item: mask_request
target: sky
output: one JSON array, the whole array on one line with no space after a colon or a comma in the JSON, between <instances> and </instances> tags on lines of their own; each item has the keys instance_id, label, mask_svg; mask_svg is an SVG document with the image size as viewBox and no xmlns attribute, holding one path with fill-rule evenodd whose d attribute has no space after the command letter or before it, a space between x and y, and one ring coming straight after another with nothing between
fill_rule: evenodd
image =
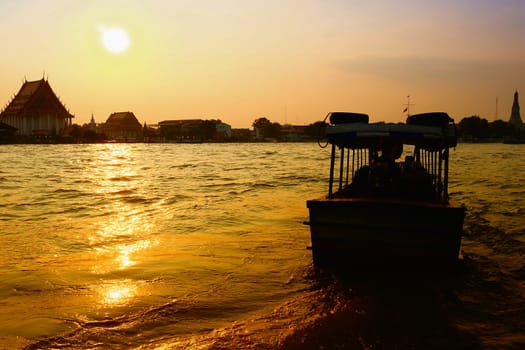
<instances>
[{"instance_id":1,"label":"sky","mask_svg":"<svg viewBox=\"0 0 525 350\"><path fill-rule=\"evenodd\" d=\"M104 122L112 112L132 111L142 123L155 124L162 120L196 118L220 119L235 128L250 128L254 120L261 117L283 124L305 125L322 120L329 111L350 111L370 114L370 121L398 122L407 119L403 111L409 99L411 113L446 111L457 121L474 114L489 120L509 119L515 90L525 97L525 0L515 0L226 0L0 0L0 42L3 47L0 57L0 104L2 109L19 90L25 79L29 81L47 78L53 89L74 117L77 124L88 123L92 114L97 122ZM130 47L116 54L104 46L102 36L110 28L119 28L127 33Z\"/></svg>"}]
</instances>

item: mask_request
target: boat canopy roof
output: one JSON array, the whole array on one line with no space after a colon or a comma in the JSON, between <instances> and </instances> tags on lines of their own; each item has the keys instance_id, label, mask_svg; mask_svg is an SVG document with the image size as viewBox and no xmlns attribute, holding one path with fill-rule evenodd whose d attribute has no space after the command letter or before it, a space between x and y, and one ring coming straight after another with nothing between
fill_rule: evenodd
<instances>
[{"instance_id":1,"label":"boat canopy roof","mask_svg":"<svg viewBox=\"0 0 525 350\"><path fill-rule=\"evenodd\" d=\"M380 148L385 144L400 144L414 145L423 149L434 151L456 146L457 142L456 130L452 119L445 112L437 112L414 115L408 117L407 123L367 123L362 117L352 120L352 115L363 115L355 113L336 112L339 118L341 114L346 114L345 121L328 125L326 129L326 135L329 142L340 147L351 148Z\"/></svg>"}]
</instances>

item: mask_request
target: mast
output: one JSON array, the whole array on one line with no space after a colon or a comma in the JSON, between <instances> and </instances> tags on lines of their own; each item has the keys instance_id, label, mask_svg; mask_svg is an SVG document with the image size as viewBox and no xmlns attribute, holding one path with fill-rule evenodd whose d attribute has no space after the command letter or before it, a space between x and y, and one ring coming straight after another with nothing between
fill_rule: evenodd
<instances>
[{"instance_id":1,"label":"mast","mask_svg":"<svg viewBox=\"0 0 525 350\"><path fill-rule=\"evenodd\" d=\"M408 95L407 98L407 103L405 105L405 109L402 111L407 113L407 117L411 116L410 115L410 106L414 106L415 105L410 102L410 95Z\"/></svg>"},{"instance_id":2,"label":"mast","mask_svg":"<svg viewBox=\"0 0 525 350\"><path fill-rule=\"evenodd\" d=\"M496 106L495 113L495 120L498 120L498 98L496 95L496 103L495 108Z\"/></svg>"}]
</instances>

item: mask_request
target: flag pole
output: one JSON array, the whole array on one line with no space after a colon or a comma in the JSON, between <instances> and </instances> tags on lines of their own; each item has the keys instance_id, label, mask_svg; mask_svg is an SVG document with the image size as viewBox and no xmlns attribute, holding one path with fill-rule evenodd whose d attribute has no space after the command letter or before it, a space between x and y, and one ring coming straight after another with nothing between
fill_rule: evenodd
<instances>
[{"instance_id":1,"label":"flag pole","mask_svg":"<svg viewBox=\"0 0 525 350\"><path fill-rule=\"evenodd\" d=\"M410 115L410 106L411 106L415 105L411 103L410 100L410 95L408 95L407 98L407 102L405 106L405 109L402 111L407 113L407 119Z\"/></svg>"}]
</instances>

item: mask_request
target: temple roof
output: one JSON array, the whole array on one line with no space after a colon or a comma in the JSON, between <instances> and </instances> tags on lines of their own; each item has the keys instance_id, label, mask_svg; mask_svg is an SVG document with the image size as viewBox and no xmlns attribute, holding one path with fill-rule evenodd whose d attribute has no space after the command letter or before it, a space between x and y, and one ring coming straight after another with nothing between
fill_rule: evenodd
<instances>
[{"instance_id":1,"label":"temple roof","mask_svg":"<svg viewBox=\"0 0 525 350\"><path fill-rule=\"evenodd\" d=\"M108 118L106 121L105 125L108 126L115 126L142 127L142 126L136 117L133 113L128 111L129 112L120 112L112 113Z\"/></svg>"},{"instance_id":2,"label":"temple roof","mask_svg":"<svg viewBox=\"0 0 525 350\"><path fill-rule=\"evenodd\" d=\"M53 91L47 80L43 79L42 80L32 81L25 81L17 94L3 110L0 114L0 119L9 116L24 116L28 114L43 114L52 113L56 115L60 115L67 118L73 118L73 117L59 99Z\"/></svg>"}]
</instances>

